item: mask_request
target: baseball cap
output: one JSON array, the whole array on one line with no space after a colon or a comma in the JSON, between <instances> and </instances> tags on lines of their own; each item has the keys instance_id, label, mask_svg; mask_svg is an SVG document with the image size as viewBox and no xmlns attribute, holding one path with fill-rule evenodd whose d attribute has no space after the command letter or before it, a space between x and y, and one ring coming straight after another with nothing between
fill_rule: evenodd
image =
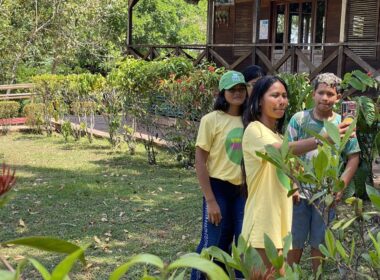
<instances>
[{"instance_id":1,"label":"baseball cap","mask_svg":"<svg viewBox=\"0 0 380 280\"><path fill-rule=\"evenodd\" d=\"M243 75L239 72L235 71L228 71L222 76L219 82L219 91L224 90L222 89L226 90L230 89L236 85L239 84L246 84L246 82Z\"/></svg>"}]
</instances>

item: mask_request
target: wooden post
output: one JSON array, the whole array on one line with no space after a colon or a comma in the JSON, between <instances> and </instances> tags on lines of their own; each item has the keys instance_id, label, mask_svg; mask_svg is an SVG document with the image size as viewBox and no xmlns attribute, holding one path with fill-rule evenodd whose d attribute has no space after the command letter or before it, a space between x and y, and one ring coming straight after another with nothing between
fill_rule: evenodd
<instances>
[{"instance_id":1,"label":"wooden post","mask_svg":"<svg viewBox=\"0 0 380 280\"><path fill-rule=\"evenodd\" d=\"M297 67L298 69L297 64L298 60L297 59L295 49L296 47L295 46L291 46L291 73L297 73Z\"/></svg>"},{"instance_id":2,"label":"wooden post","mask_svg":"<svg viewBox=\"0 0 380 280\"><path fill-rule=\"evenodd\" d=\"M253 18L252 27L253 25L252 31L253 29L252 38L252 43L256 44L258 40L258 32L257 30L259 27L258 23L260 6L261 2L260 0L257 0L253 1ZM252 49L252 64L256 64L256 47L255 45Z\"/></svg>"},{"instance_id":3,"label":"wooden post","mask_svg":"<svg viewBox=\"0 0 380 280\"><path fill-rule=\"evenodd\" d=\"M214 36L214 0L210 0L208 1L207 18L207 44L213 44L214 40L213 38Z\"/></svg>"},{"instance_id":4,"label":"wooden post","mask_svg":"<svg viewBox=\"0 0 380 280\"><path fill-rule=\"evenodd\" d=\"M209 44L213 44L214 42L214 15L215 11L214 4L214 0L208 0L207 19L207 33L206 52L206 59L209 60L211 59L209 49L210 49Z\"/></svg>"},{"instance_id":5,"label":"wooden post","mask_svg":"<svg viewBox=\"0 0 380 280\"><path fill-rule=\"evenodd\" d=\"M346 20L347 4L347 0L342 0L341 15L340 28L339 43L341 43L341 44L345 42L345 30ZM337 75L342 78L345 64L344 47L345 46L341 45L340 44L338 52L338 56Z\"/></svg>"},{"instance_id":6,"label":"wooden post","mask_svg":"<svg viewBox=\"0 0 380 280\"><path fill-rule=\"evenodd\" d=\"M127 52L129 46L132 45L132 40L133 22L132 20L133 16L133 8L137 3L140 0L128 0L128 21L127 38Z\"/></svg>"}]
</instances>

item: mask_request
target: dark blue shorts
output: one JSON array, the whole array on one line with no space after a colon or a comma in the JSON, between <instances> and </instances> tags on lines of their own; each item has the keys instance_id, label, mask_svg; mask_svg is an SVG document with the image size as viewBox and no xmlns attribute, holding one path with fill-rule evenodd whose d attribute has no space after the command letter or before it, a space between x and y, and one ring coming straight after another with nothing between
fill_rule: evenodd
<instances>
[{"instance_id":1,"label":"dark blue shorts","mask_svg":"<svg viewBox=\"0 0 380 280\"><path fill-rule=\"evenodd\" d=\"M292 237L294 249L300 249L304 248L307 242L314 248L318 249L320 244L323 244L325 235L326 226L324 221L318 210L305 199L301 199L299 203L293 205ZM329 220L332 221L335 216L335 212L332 208L329 213Z\"/></svg>"}]
</instances>

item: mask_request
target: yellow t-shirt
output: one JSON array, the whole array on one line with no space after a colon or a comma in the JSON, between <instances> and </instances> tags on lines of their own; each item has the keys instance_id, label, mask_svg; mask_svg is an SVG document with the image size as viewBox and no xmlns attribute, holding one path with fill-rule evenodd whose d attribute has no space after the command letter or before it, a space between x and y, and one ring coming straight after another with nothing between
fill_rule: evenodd
<instances>
[{"instance_id":1,"label":"yellow t-shirt","mask_svg":"<svg viewBox=\"0 0 380 280\"><path fill-rule=\"evenodd\" d=\"M241 163L242 157L242 148L241 144L243 132L243 126L241 116L232 116L222 111L214 111L204 116L201 120L196 141L196 146L210 153L207 162L207 167L210 178L211 177L230 182L235 185L240 185L242 181Z\"/></svg>"},{"instance_id":2,"label":"yellow t-shirt","mask_svg":"<svg viewBox=\"0 0 380 280\"><path fill-rule=\"evenodd\" d=\"M259 121L256 121L249 124L244 133L243 140L243 152L248 190L248 196L245 208L242 232L243 236L253 248L265 248L264 243L264 232L268 235L278 249L283 248L282 239L291 232L292 216L292 199L287 197L288 188L290 183L288 178L273 165L266 161L256 155L256 151L265 152L265 146L274 143L282 143L282 137L271 130Z\"/></svg>"}]
</instances>

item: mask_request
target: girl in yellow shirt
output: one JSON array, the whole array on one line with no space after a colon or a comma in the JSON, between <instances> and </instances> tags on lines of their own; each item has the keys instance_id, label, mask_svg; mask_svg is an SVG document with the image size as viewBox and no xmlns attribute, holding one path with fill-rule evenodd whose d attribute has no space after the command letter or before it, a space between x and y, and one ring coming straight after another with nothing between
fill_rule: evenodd
<instances>
[{"instance_id":1,"label":"girl in yellow shirt","mask_svg":"<svg viewBox=\"0 0 380 280\"><path fill-rule=\"evenodd\" d=\"M202 235L197 250L199 254L205 247L216 246L228 252L234 239L240 235L242 226L245 198L241 192L242 174L240 165L242 158L242 148L241 144L243 133L242 115L247 93L246 83L242 74L235 71L229 71L222 76L219 85L219 93L214 105L214 111L204 116L201 120L196 143L196 156L195 167L200 186L203 193L203 212ZM206 279L200 271L192 270L191 279Z\"/></svg>"}]
</instances>

